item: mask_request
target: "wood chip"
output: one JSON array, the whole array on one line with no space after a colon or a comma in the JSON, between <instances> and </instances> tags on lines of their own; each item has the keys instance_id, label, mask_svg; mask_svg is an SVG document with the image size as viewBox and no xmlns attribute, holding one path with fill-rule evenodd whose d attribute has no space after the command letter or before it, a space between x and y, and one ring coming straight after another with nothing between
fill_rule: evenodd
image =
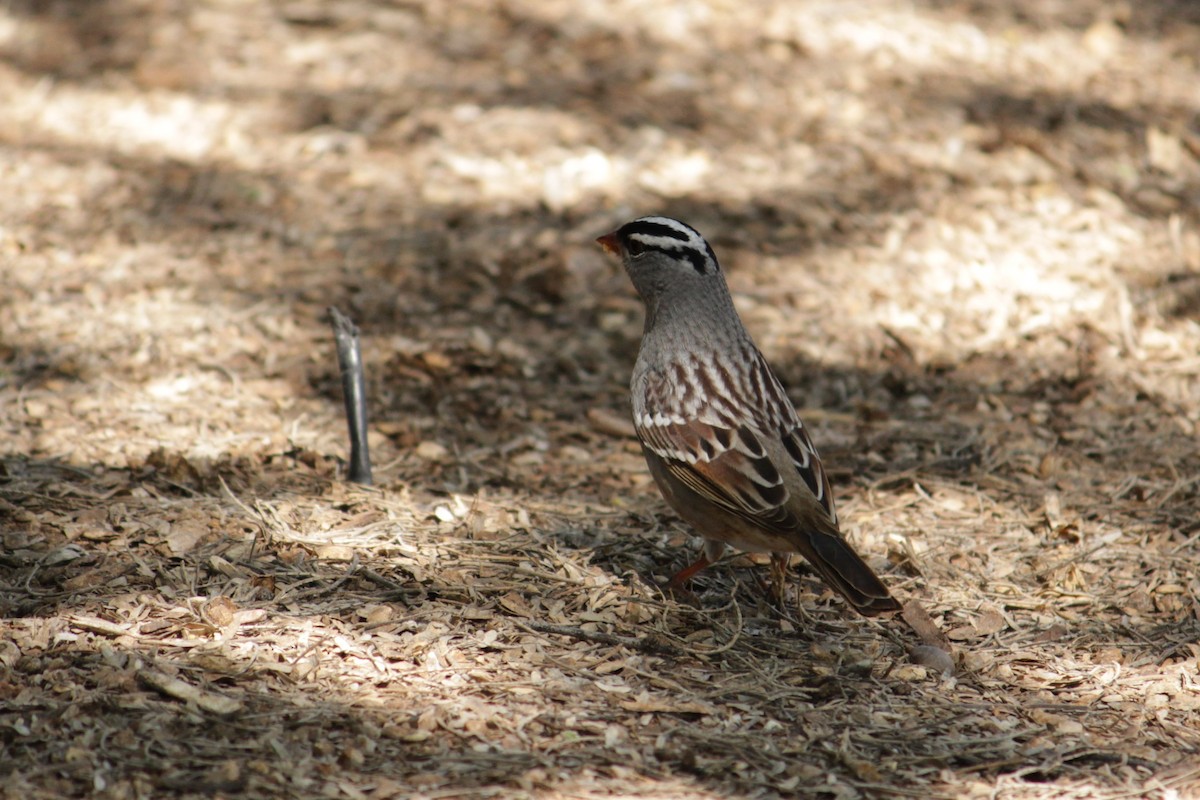
<instances>
[{"instance_id":1,"label":"wood chip","mask_svg":"<svg viewBox=\"0 0 1200 800\"><path fill-rule=\"evenodd\" d=\"M224 716L242 711L243 705L239 701L211 692L201 690L190 684L153 669L142 669L137 672L137 678L150 687L169 697L192 704L205 711Z\"/></svg>"},{"instance_id":2,"label":"wood chip","mask_svg":"<svg viewBox=\"0 0 1200 800\"><path fill-rule=\"evenodd\" d=\"M5 797L632 798L907 797L1024 800L1200 797L1200 244L1196 2L635 1L622 3L257 0L23 2L0 7L0 765ZM623 268L593 241L635 215L663 212L693 223L714 247L744 322L794 399L827 471L845 533L908 602L901 617L862 619L797 558L793 595L779 605L764 586L766 556L724 558L672 595L659 584L695 558L700 542L660 497L632 432L629 385L646 309ZM347 485L342 383L325 315L334 300L360 322L376 488Z\"/></svg>"},{"instance_id":3,"label":"wood chip","mask_svg":"<svg viewBox=\"0 0 1200 800\"><path fill-rule=\"evenodd\" d=\"M626 416L617 414L605 408L593 407L587 410L587 417L594 429L607 435L623 439L636 439L636 433L631 420Z\"/></svg>"}]
</instances>

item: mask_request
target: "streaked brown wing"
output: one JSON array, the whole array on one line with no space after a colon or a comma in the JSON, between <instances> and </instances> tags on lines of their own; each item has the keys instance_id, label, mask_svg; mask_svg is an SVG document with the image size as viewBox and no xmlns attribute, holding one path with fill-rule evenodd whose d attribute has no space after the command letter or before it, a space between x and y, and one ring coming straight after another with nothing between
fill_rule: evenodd
<instances>
[{"instance_id":1,"label":"streaked brown wing","mask_svg":"<svg viewBox=\"0 0 1200 800\"><path fill-rule=\"evenodd\" d=\"M816 449L785 391L760 352L754 349L748 373L751 385L757 390L757 397L749 406L755 410L754 426L765 431L776 431L803 482L836 526L837 518L835 507L827 476L822 466Z\"/></svg>"},{"instance_id":2,"label":"streaked brown wing","mask_svg":"<svg viewBox=\"0 0 1200 800\"><path fill-rule=\"evenodd\" d=\"M796 418L794 427L781 432L781 439L795 467L805 484L828 514L836 527L838 520L834 501L827 475L822 465L816 450L800 420Z\"/></svg>"},{"instance_id":3,"label":"streaked brown wing","mask_svg":"<svg viewBox=\"0 0 1200 800\"><path fill-rule=\"evenodd\" d=\"M802 482L836 528L836 514L828 480L815 449L784 390L758 350L750 344L736 363L717 358L684 360L663 371L644 374L639 391L635 391L634 423L641 441L665 462L668 470L685 485L722 507L761 525L791 527L804 524L788 511L789 485L798 485L780 474L786 461L772 461L762 436L777 435Z\"/></svg>"},{"instance_id":4,"label":"streaked brown wing","mask_svg":"<svg viewBox=\"0 0 1200 800\"><path fill-rule=\"evenodd\" d=\"M733 430L706 423L654 421L643 419L634 422L644 445L661 458L672 475L695 492L730 512L750 519L757 524L769 523L787 503L788 493L783 479L756 435L745 427Z\"/></svg>"}]
</instances>

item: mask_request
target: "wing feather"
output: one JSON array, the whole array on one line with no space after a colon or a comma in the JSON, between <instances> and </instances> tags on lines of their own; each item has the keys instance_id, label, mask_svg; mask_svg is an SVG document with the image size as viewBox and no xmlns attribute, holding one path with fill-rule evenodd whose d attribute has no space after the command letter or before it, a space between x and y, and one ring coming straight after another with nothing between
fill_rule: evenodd
<instances>
[{"instance_id":1,"label":"wing feather","mask_svg":"<svg viewBox=\"0 0 1200 800\"><path fill-rule=\"evenodd\" d=\"M758 524L802 524L787 508L790 498L788 484L805 487L836 527L837 517L827 477L810 438L779 383L756 348L744 354L750 369L743 382L717 377L726 364L702 364L678 365L666 372L644 373L642 391L635 391L635 427L643 444L664 461L669 472L691 489L725 509ZM777 465L763 439L777 436L789 457ZM779 472L788 459L802 480L798 485ZM721 402L695 403L696 396L720 397ZM758 395L751 398L739 396L738 385ZM689 381L699 381L702 386L687 385Z\"/></svg>"}]
</instances>

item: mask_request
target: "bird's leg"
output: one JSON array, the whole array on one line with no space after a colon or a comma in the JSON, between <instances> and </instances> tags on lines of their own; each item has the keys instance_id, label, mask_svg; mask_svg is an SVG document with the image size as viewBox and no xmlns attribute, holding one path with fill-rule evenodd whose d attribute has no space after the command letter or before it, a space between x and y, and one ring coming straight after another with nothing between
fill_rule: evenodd
<instances>
[{"instance_id":1,"label":"bird's leg","mask_svg":"<svg viewBox=\"0 0 1200 800\"><path fill-rule=\"evenodd\" d=\"M683 585L704 568L715 563L722 558L727 546L719 540L706 539L700 554L694 562L677 573L670 580L667 587L673 590L683 590Z\"/></svg>"},{"instance_id":2,"label":"bird's leg","mask_svg":"<svg viewBox=\"0 0 1200 800\"><path fill-rule=\"evenodd\" d=\"M772 594L780 609L785 612L787 608L786 598L787 582L787 570L790 559L790 555L786 553L770 553L770 573Z\"/></svg>"},{"instance_id":3,"label":"bird's leg","mask_svg":"<svg viewBox=\"0 0 1200 800\"><path fill-rule=\"evenodd\" d=\"M787 578L787 572L791 559L790 553L771 553L770 569L771 592L776 603L779 613L787 620L797 627L810 627L812 621L805 610L800 600L800 592L797 584L794 605L790 610L786 602Z\"/></svg>"},{"instance_id":4,"label":"bird's leg","mask_svg":"<svg viewBox=\"0 0 1200 800\"><path fill-rule=\"evenodd\" d=\"M668 582L668 588L673 591L684 589L684 584L688 582L694 575L713 563L705 550L703 549L697 559L692 563L675 574Z\"/></svg>"}]
</instances>

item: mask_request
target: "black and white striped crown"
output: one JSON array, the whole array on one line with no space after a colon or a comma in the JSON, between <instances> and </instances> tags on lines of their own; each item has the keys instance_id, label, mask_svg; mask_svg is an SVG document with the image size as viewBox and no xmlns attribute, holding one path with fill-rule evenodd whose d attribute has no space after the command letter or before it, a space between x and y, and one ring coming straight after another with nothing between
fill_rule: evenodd
<instances>
[{"instance_id":1,"label":"black and white striped crown","mask_svg":"<svg viewBox=\"0 0 1200 800\"><path fill-rule=\"evenodd\" d=\"M617 234L624 242L629 253L634 256L653 250L688 261L698 274L705 274L718 271L719 267L713 250L699 232L685 223L671 218L659 216L648 216L631 221L620 228Z\"/></svg>"}]
</instances>

